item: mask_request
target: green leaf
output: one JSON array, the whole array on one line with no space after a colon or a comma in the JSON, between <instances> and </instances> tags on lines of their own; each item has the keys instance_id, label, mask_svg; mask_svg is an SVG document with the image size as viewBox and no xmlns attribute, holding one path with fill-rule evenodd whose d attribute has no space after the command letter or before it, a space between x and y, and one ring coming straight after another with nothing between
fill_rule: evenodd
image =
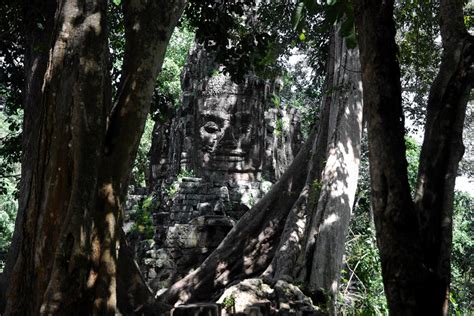
<instances>
[{"instance_id":1,"label":"green leaf","mask_svg":"<svg viewBox=\"0 0 474 316\"><path fill-rule=\"evenodd\" d=\"M302 33L300 33L299 37L300 41L305 41L305 35L302 31Z\"/></svg>"},{"instance_id":2,"label":"green leaf","mask_svg":"<svg viewBox=\"0 0 474 316\"><path fill-rule=\"evenodd\" d=\"M121 0L113 0L113 3L118 6L120 6L121 2Z\"/></svg>"},{"instance_id":3,"label":"green leaf","mask_svg":"<svg viewBox=\"0 0 474 316\"><path fill-rule=\"evenodd\" d=\"M304 6L305 8L304 2L299 2L301 3L298 3L296 8L294 12L292 17L292 21L293 29L296 30L297 30L300 25L301 21L303 20L304 12Z\"/></svg>"},{"instance_id":4,"label":"green leaf","mask_svg":"<svg viewBox=\"0 0 474 316\"><path fill-rule=\"evenodd\" d=\"M331 6L337 3L339 1L337 0L327 0L327 4Z\"/></svg>"}]
</instances>

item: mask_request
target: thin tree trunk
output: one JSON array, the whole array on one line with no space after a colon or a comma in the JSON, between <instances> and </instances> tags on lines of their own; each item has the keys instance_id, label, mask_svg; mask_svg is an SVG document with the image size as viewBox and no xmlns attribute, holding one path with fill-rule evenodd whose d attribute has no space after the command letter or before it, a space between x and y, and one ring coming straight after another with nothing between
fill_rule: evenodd
<instances>
[{"instance_id":1,"label":"thin tree trunk","mask_svg":"<svg viewBox=\"0 0 474 316\"><path fill-rule=\"evenodd\" d=\"M413 315L421 313L420 304L423 299L425 288L432 275L422 266L422 249L420 245L417 220L410 194L405 153L403 117L401 102L400 71L396 56L395 27L393 20L393 1L381 2L375 1L358 1L356 5L356 25L358 29L364 92L364 102L369 141L369 154L373 209L377 241L380 252L385 291L390 311L395 315Z\"/></svg>"},{"instance_id":2,"label":"thin tree trunk","mask_svg":"<svg viewBox=\"0 0 474 316\"><path fill-rule=\"evenodd\" d=\"M100 188L98 208L110 213L114 217L111 224L97 228L97 241L102 238L99 234L113 228L113 232L104 240L112 251L117 248L123 233L120 228L122 224L122 208L126 195L130 173L138 150L139 144L145 125L157 76L161 69L165 54L170 38L188 0L167 1L163 0L146 2L136 0L124 2L125 32L126 41L124 59L120 85L116 101L109 116L107 131L105 136L104 157L99 178ZM137 265L132 263L130 256L119 256L116 252L113 257L115 262L105 265L105 271L116 270L117 266L128 267L125 271L117 271L120 286L131 285L133 289L121 289L122 292L133 291L145 296L132 298L127 295L122 295L129 300L119 304L122 308L138 310L152 308L153 296L143 279ZM96 258L97 264L103 260ZM96 265L96 269L100 270L100 264ZM114 280L105 280L107 284ZM104 221L99 218L100 224Z\"/></svg>"}]
</instances>

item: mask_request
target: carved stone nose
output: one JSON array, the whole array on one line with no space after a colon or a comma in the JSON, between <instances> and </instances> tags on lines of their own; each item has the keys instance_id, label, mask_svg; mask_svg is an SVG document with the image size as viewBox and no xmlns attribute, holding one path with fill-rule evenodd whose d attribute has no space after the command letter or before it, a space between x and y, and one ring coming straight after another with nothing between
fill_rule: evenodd
<instances>
[{"instance_id":1,"label":"carved stone nose","mask_svg":"<svg viewBox=\"0 0 474 316\"><path fill-rule=\"evenodd\" d=\"M233 132L233 127L226 128L224 136L219 145L223 148L230 149L232 150L237 149L238 145Z\"/></svg>"},{"instance_id":2,"label":"carved stone nose","mask_svg":"<svg viewBox=\"0 0 474 316\"><path fill-rule=\"evenodd\" d=\"M235 140L233 141L229 139L227 140L222 140L220 144L221 147L224 148L233 150L238 148L237 144Z\"/></svg>"}]
</instances>

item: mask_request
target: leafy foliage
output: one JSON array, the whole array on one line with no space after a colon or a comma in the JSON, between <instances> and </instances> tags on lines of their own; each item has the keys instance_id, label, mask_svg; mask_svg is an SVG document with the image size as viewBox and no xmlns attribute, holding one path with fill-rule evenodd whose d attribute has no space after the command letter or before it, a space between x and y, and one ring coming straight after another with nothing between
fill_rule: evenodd
<instances>
[{"instance_id":1,"label":"leafy foliage","mask_svg":"<svg viewBox=\"0 0 474 316\"><path fill-rule=\"evenodd\" d=\"M235 81L242 81L246 73L262 66L262 62L267 56L271 34L267 31L263 31L258 29L259 24L256 18L256 0L224 1L205 0L193 2L193 5L188 6L185 12L185 16L196 29L196 37L207 48L215 52L216 63L225 65L225 72L231 74Z\"/></svg>"},{"instance_id":2,"label":"leafy foliage","mask_svg":"<svg viewBox=\"0 0 474 316\"><path fill-rule=\"evenodd\" d=\"M165 57L162 70L157 79L157 89L156 87L151 111L153 119L162 121L166 119L164 111L162 109L167 106L170 107L178 107L181 93L181 85L180 78L181 72L186 62L188 53L194 43L195 33L193 29L188 22L182 20L179 27L175 29L170 41Z\"/></svg>"},{"instance_id":3,"label":"leafy foliage","mask_svg":"<svg viewBox=\"0 0 474 316\"><path fill-rule=\"evenodd\" d=\"M327 0L325 4L319 4L312 0L301 0L298 4L293 16L294 29L303 30L303 24L306 19L311 16L317 15L322 13L325 17L323 27L329 31L329 28L338 23L341 22L341 35L345 38L347 47L350 48L355 48L357 45L354 22L354 15L352 2L347 0Z\"/></svg>"},{"instance_id":4,"label":"leafy foliage","mask_svg":"<svg viewBox=\"0 0 474 316\"><path fill-rule=\"evenodd\" d=\"M16 189L16 183L12 181L6 189L5 194L0 195L0 274L4 264L5 256L10 245L13 233L16 215L18 206L17 205L17 201L12 197L13 193Z\"/></svg>"},{"instance_id":5,"label":"leafy foliage","mask_svg":"<svg viewBox=\"0 0 474 316\"><path fill-rule=\"evenodd\" d=\"M153 238L154 232L154 226L152 212L156 206L157 208L160 202L154 201L154 197L155 196L151 195L146 198L140 201L140 203L134 207L134 209L130 213L130 218L134 223L131 229L131 233L140 235L142 239L149 239Z\"/></svg>"},{"instance_id":6,"label":"leafy foliage","mask_svg":"<svg viewBox=\"0 0 474 316\"><path fill-rule=\"evenodd\" d=\"M312 1L305 1L306 6L302 2L286 0L280 0L271 2L250 0L218 1L206 0L193 3L187 9L185 14L191 25L196 28L197 39L207 48L215 52L216 62L224 67L224 73L230 74L234 81L238 82L243 80L245 75L249 73L257 74L261 77L274 78L282 73L281 56L289 54L291 49L295 47L303 47L311 51L310 56L312 66L319 73L324 73L325 58L327 53L328 31L332 24L324 21L322 6L315 4L311 6ZM306 14L308 6L314 9L311 14Z\"/></svg>"},{"instance_id":7,"label":"leafy foliage","mask_svg":"<svg viewBox=\"0 0 474 316\"><path fill-rule=\"evenodd\" d=\"M397 41L399 48L399 60L401 68L402 98L405 115L409 118L412 123L410 127L411 131L419 131L424 124L425 116L425 110L432 81L436 77L441 59L441 44L437 39L439 35L438 15L439 7L439 2L426 0L419 0L415 1L399 1L395 7L395 17L398 28Z\"/></svg>"},{"instance_id":8,"label":"leafy foliage","mask_svg":"<svg viewBox=\"0 0 474 316\"><path fill-rule=\"evenodd\" d=\"M474 270L472 264L474 261L474 197L464 192L455 192L454 207L453 230L452 267L451 302L450 310L453 314L460 315L467 315L473 310L474 294Z\"/></svg>"},{"instance_id":9,"label":"leafy foliage","mask_svg":"<svg viewBox=\"0 0 474 316\"><path fill-rule=\"evenodd\" d=\"M3 258L9 246L13 232L17 209L17 189L20 177L21 141L22 120L21 99L21 89L24 83L23 54L22 16L18 4L14 1L8 0L0 6L0 13L2 17L0 21L0 142L0 272L3 268Z\"/></svg>"},{"instance_id":10,"label":"leafy foliage","mask_svg":"<svg viewBox=\"0 0 474 316\"><path fill-rule=\"evenodd\" d=\"M419 146L414 139L410 137L406 137L405 140L406 152L406 156L408 164L408 179L413 197L415 196L415 192L418 173L419 158L421 150L420 144Z\"/></svg>"},{"instance_id":11,"label":"leafy foliage","mask_svg":"<svg viewBox=\"0 0 474 316\"><path fill-rule=\"evenodd\" d=\"M172 198L178 193L180 186L180 184L185 177L194 177L195 175L193 171L194 170L191 170L181 169L176 178L170 185L164 188L164 191L168 198Z\"/></svg>"},{"instance_id":12,"label":"leafy foliage","mask_svg":"<svg viewBox=\"0 0 474 316\"><path fill-rule=\"evenodd\" d=\"M11 185L15 186L19 178L19 171L18 166L21 156L21 139L22 117L21 103L22 99L22 88L24 84L23 57L24 52L23 47L23 39L20 9L17 2L8 0L0 8L0 13L4 18L0 19L0 132L0 195L9 194L15 191L10 190Z\"/></svg>"},{"instance_id":13,"label":"leafy foliage","mask_svg":"<svg viewBox=\"0 0 474 316\"><path fill-rule=\"evenodd\" d=\"M16 201L17 189L20 177L19 155L19 149L12 150L10 146L15 143L16 138L20 134L21 130L12 129L16 122L21 122L20 114L7 116L4 112L0 112L0 137L2 146L0 149L0 272L4 266L3 258L7 251L11 241L18 206Z\"/></svg>"},{"instance_id":14,"label":"leafy foliage","mask_svg":"<svg viewBox=\"0 0 474 316\"><path fill-rule=\"evenodd\" d=\"M283 86L278 99L278 104L277 108L284 108L286 109L293 108L297 109L301 119L301 128L304 138L308 137L312 127L316 123L319 116L320 106L323 93L321 89L323 78L321 74L315 72L308 64L306 59L307 55L303 53L300 55L296 55L297 62L290 63L288 60L284 65L284 71L282 76Z\"/></svg>"},{"instance_id":15,"label":"leafy foliage","mask_svg":"<svg viewBox=\"0 0 474 316\"><path fill-rule=\"evenodd\" d=\"M342 270L339 303L341 311L343 315L388 315L388 310L387 303L384 294L380 260L375 238L375 230L371 219L367 210L362 210L360 208L351 221L351 226L346 247L347 255L345 259L345 268Z\"/></svg>"},{"instance_id":16,"label":"leafy foliage","mask_svg":"<svg viewBox=\"0 0 474 316\"><path fill-rule=\"evenodd\" d=\"M136 157L133 166L130 180L130 184L137 188L147 187L147 182L149 178L148 174L149 170L149 152L151 147L151 143L153 130L154 121L149 117L148 117L146 122L144 131L142 136L140 142Z\"/></svg>"},{"instance_id":17,"label":"leafy foliage","mask_svg":"<svg viewBox=\"0 0 474 316\"><path fill-rule=\"evenodd\" d=\"M343 315L388 315L388 308L383 289L380 259L375 237L375 232L370 201L370 179L368 157L368 148L367 137L362 138L360 173L355 204L350 224L349 231L346 243L346 253L344 261L344 267L341 274L340 289L340 294L338 300L338 308Z\"/></svg>"}]
</instances>

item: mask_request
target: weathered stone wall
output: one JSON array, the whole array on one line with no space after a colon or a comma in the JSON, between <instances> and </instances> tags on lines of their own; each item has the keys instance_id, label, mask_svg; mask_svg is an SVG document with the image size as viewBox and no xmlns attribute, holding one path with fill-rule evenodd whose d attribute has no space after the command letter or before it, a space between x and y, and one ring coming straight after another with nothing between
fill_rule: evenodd
<instances>
[{"instance_id":1,"label":"weathered stone wall","mask_svg":"<svg viewBox=\"0 0 474 316\"><path fill-rule=\"evenodd\" d=\"M265 194L284 171L296 154L302 141L299 131L299 117L296 111L275 108L273 101L280 88L273 83L254 76L247 76L244 82L238 84L219 72L219 67L214 64L212 56L197 44L189 54L187 64L182 75L182 106L177 110L170 122L155 126L151 155L151 181L155 187L155 202L154 221L156 229L154 240L146 242L141 248L141 268L155 291L167 286L200 264L211 251L215 249L236 221Z\"/></svg>"}]
</instances>

